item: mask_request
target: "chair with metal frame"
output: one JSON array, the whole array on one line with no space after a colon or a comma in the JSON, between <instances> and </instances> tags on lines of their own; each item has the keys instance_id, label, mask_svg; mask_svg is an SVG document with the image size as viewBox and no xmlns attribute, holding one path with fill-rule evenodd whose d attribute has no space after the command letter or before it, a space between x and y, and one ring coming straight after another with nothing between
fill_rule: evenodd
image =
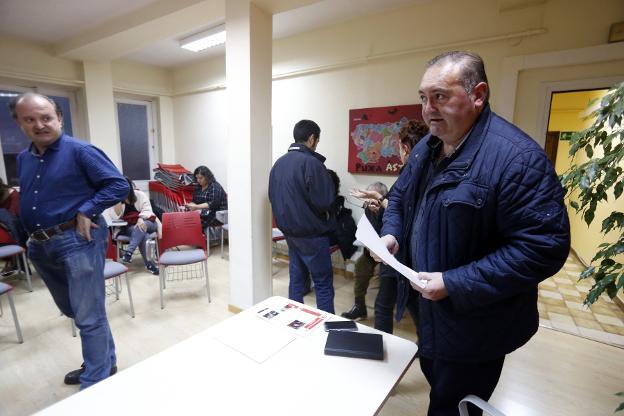
<instances>
[{"instance_id":1,"label":"chair with metal frame","mask_svg":"<svg viewBox=\"0 0 624 416\"><path fill-rule=\"evenodd\" d=\"M31 273L30 268L27 262L26 252L25 248L16 244L10 244L8 245L0 246L0 259L9 258L11 257L15 259L18 269L24 273L26 277L27 283L28 291L33 292L32 286Z\"/></svg>"},{"instance_id":2,"label":"chair with metal frame","mask_svg":"<svg viewBox=\"0 0 624 416\"><path fill-rule=\"evenodd\" d=\"M460 401L458 406L459 414L461 416L469 416L468 405L470 403L482 410L487 414L491 416L505 416L505 414L495 408L486 401L482 399L475 395L468 395Z\"/></svg>"},{"instance_id":3,"label":"chair with metal frame","mask_svg":"<svg viewBox=\"0 0 624 416\"><path fill-rule=\"evenodd\" d=\"M23 338L16 311L12 292L13 288L12 286L4 282L0 282L0 296L6 294L7 294L9 301L17 336L19 343L23 343ZM4 315L3 314L2 308L0 302L0 316Z\"/></svg>"},{"instance_id":4,"label":"chair with metal frame","mask_svg":"<svg viewBox=\"0 0 624 416\"><path fill-rule=\"evenodd\" d=\"M215 214L215 218L222 223L221 230L221 258L224 258L224 234L229 231L228 215L228 211L226 210L220 210L222 211L217 211ZM229 238L229 233L228 236Z\"/></svg>"},{"instance_id":5,"label":"chair with metal frame","mask_svg":"<svg viewBox=\"0 0 624 416\"><path fill-rule=\"evenodd\" d=\"M206 249L206 240L203 236L199 211L188 211L186 212L171 212L163 214L162 224L163 228L162 238L159 242L159 248L160 252L159 263L161 273L159 277L161 309L164 309L164 291L170 268L200 263L202 272L205 277L208 301L211 302ZM177 279L172 275L170 280L180 280L191 279L186 272L182 272ZM180 246L190 246L195 248L179 250Z\"/></svg>"},{"instance_id":6,"label":"chair with metal frame","mask_svg":"<svg viewBox=\"0 0 624 416\"><path fill-rule=\"evenodd\" d=\"M121 275L125 275L129 301L131 317L134 319L135 315L132 296L130 282L127 272L128 272L128 268L124 265L116 261L118 258L118 251L112 243L112 238L109 233L109 239L104 268L104 280L114 279L114 292L117 300L119 300L119 295L121 291L120 286L121 288L120 279Z\"/></svg>"}]
</instances>

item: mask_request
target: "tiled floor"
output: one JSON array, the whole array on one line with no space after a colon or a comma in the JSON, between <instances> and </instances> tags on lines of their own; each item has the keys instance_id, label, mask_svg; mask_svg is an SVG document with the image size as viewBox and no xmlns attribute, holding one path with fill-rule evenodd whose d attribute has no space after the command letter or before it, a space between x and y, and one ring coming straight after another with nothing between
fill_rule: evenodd
<instances>
[{"instance_id":1,"label":"tiled floor","mask_svg":"<svg viewBox=\"0 0 624 416\"><path fill-rule=\"evenodd\" d=\"M579 281L578 278L584 267L575 255L571 254L562 269L554 276L540 283L538 307L540 318L540 324L546 327L618 346L624 348L624 312L605 294L589 308L582 304L594 281L587 280Z\"/></svg>"}]
</instances>

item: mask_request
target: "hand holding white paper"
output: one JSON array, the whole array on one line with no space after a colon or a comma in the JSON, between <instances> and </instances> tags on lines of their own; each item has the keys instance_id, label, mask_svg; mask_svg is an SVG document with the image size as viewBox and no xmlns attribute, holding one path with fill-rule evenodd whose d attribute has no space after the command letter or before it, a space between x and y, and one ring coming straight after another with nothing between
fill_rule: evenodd
<instances>
[{"instance_id":1,"label":"hand holding white paper","mask_svg":"<svg viewBox=\"0 0 624 416\"><path fill-rule=\"evenodd\" d=\"M384 243L377 234L373 227L365 215L362 215L358 223L356 233L356 238L367 247L370 251L374 253L383 260L383 262L390 266L421 288L426 288L427 281L418 278L418 273L398 261L388 250Z\"/></svg>"}]
</instances>

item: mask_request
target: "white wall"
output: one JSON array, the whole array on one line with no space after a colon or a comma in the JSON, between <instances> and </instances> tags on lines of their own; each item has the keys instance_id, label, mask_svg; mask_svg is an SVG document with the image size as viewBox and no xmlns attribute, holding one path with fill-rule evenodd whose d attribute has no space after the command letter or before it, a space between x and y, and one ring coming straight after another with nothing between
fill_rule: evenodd
<instances>
[{"instance_id":1,"label":"white wall","mask_svg":"<svg viewBox=\"0 0 624 416\"><path fill-rule=\"evenodd\" d=\"M226 123L227 111L225 89L208 93L178 96L173 99L174 117L175 121L174 126L176 162L181 164L191 171L201 164L209 167L220 184L227 190L227 128Z\"/></svg>"},{"instance_id":2,"label":"white wall","mask_svg":"<svg viewBox=\"0 0 624 416\"><path fill-rule=\"evenodd\" d=\"M494 0L471 2L460 0L441 0L420 6L404 8L378 15L365 17L287 38L274 41L273 64L274 81L273 86L273 160L284 153L292 138L292 127L298 119L307 118L317 121L322 130L319 152L327 157L327 166L337 171L342 181L342 193L347 194L350 187L361 186L379 180L391 186L394 177L348 174L347 169L348 137L348 110L354 108L384 106L418 103L418 86L426 61L441 52L454 49L467 49L481 54L486 63L492 94L492 105L495 111L499 97L497 91L502 77L501 68L503 60L508 57L605 44L611 23L624 20L624 10L621 0L602 0L595 2L579 0L551 0L534 6L505 11L498 10L501 2ZM193 98L194 103L201 103L202 107L188 106L187 98L174 100L176 132L176 152L180 161L196 160L197 149L211 146L205 135L188 130L209 118L211 130L225 131L224 120L220 115L225 104L225 96L222 90L201 92L203 88L221 84L225 68L220 58L174 70L174 93L196 90L202 98ZM558 78L558 71L548 71L532 79L527 90L524 77L518 93L519 110L516 122L522 128L533 134L539 117L537 87L542 82ZM589 76L624 74L624 66L610 65L597 65L589 72L568 71L569 75ZM218 160L205 159L208 166L218 168Z\"/></svg>"}]
</instances>

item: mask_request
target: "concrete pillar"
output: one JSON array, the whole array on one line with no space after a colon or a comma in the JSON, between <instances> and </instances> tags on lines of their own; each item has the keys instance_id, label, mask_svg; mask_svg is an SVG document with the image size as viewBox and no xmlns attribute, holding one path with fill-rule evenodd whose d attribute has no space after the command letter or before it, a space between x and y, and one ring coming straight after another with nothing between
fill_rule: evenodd
<instances>
[{"instance_id":1,"label":"concrete pillar","mask_svg":"<svg viewBox=\"0 0 624 416\"><path fill-rule=\"evenodd\" d=\"M88 125L89 139L90 143L103 150L116 166L121 170L121 156L118 129L116 119L116 111L113 94L113 89L112 74L110 62L90 62L86 61L82 63L84 68L86 108Z\"/></svg>"},{"instance_id":2,"label":"concrete pillar","mask_svg":"<svg viewBox=\"0 0 624 416\"><path fill-rule=\"evenodd\" d=\"M272 16L259 8L249 0L227 0L226 5L226 76L228 111L228 182L230 237L229 243L230 285L230 309L235 311L246 308L272 295L271 256L271 217L267 193L269 172L271 167L271 122Z\"/></svg>"}]
</instances>

